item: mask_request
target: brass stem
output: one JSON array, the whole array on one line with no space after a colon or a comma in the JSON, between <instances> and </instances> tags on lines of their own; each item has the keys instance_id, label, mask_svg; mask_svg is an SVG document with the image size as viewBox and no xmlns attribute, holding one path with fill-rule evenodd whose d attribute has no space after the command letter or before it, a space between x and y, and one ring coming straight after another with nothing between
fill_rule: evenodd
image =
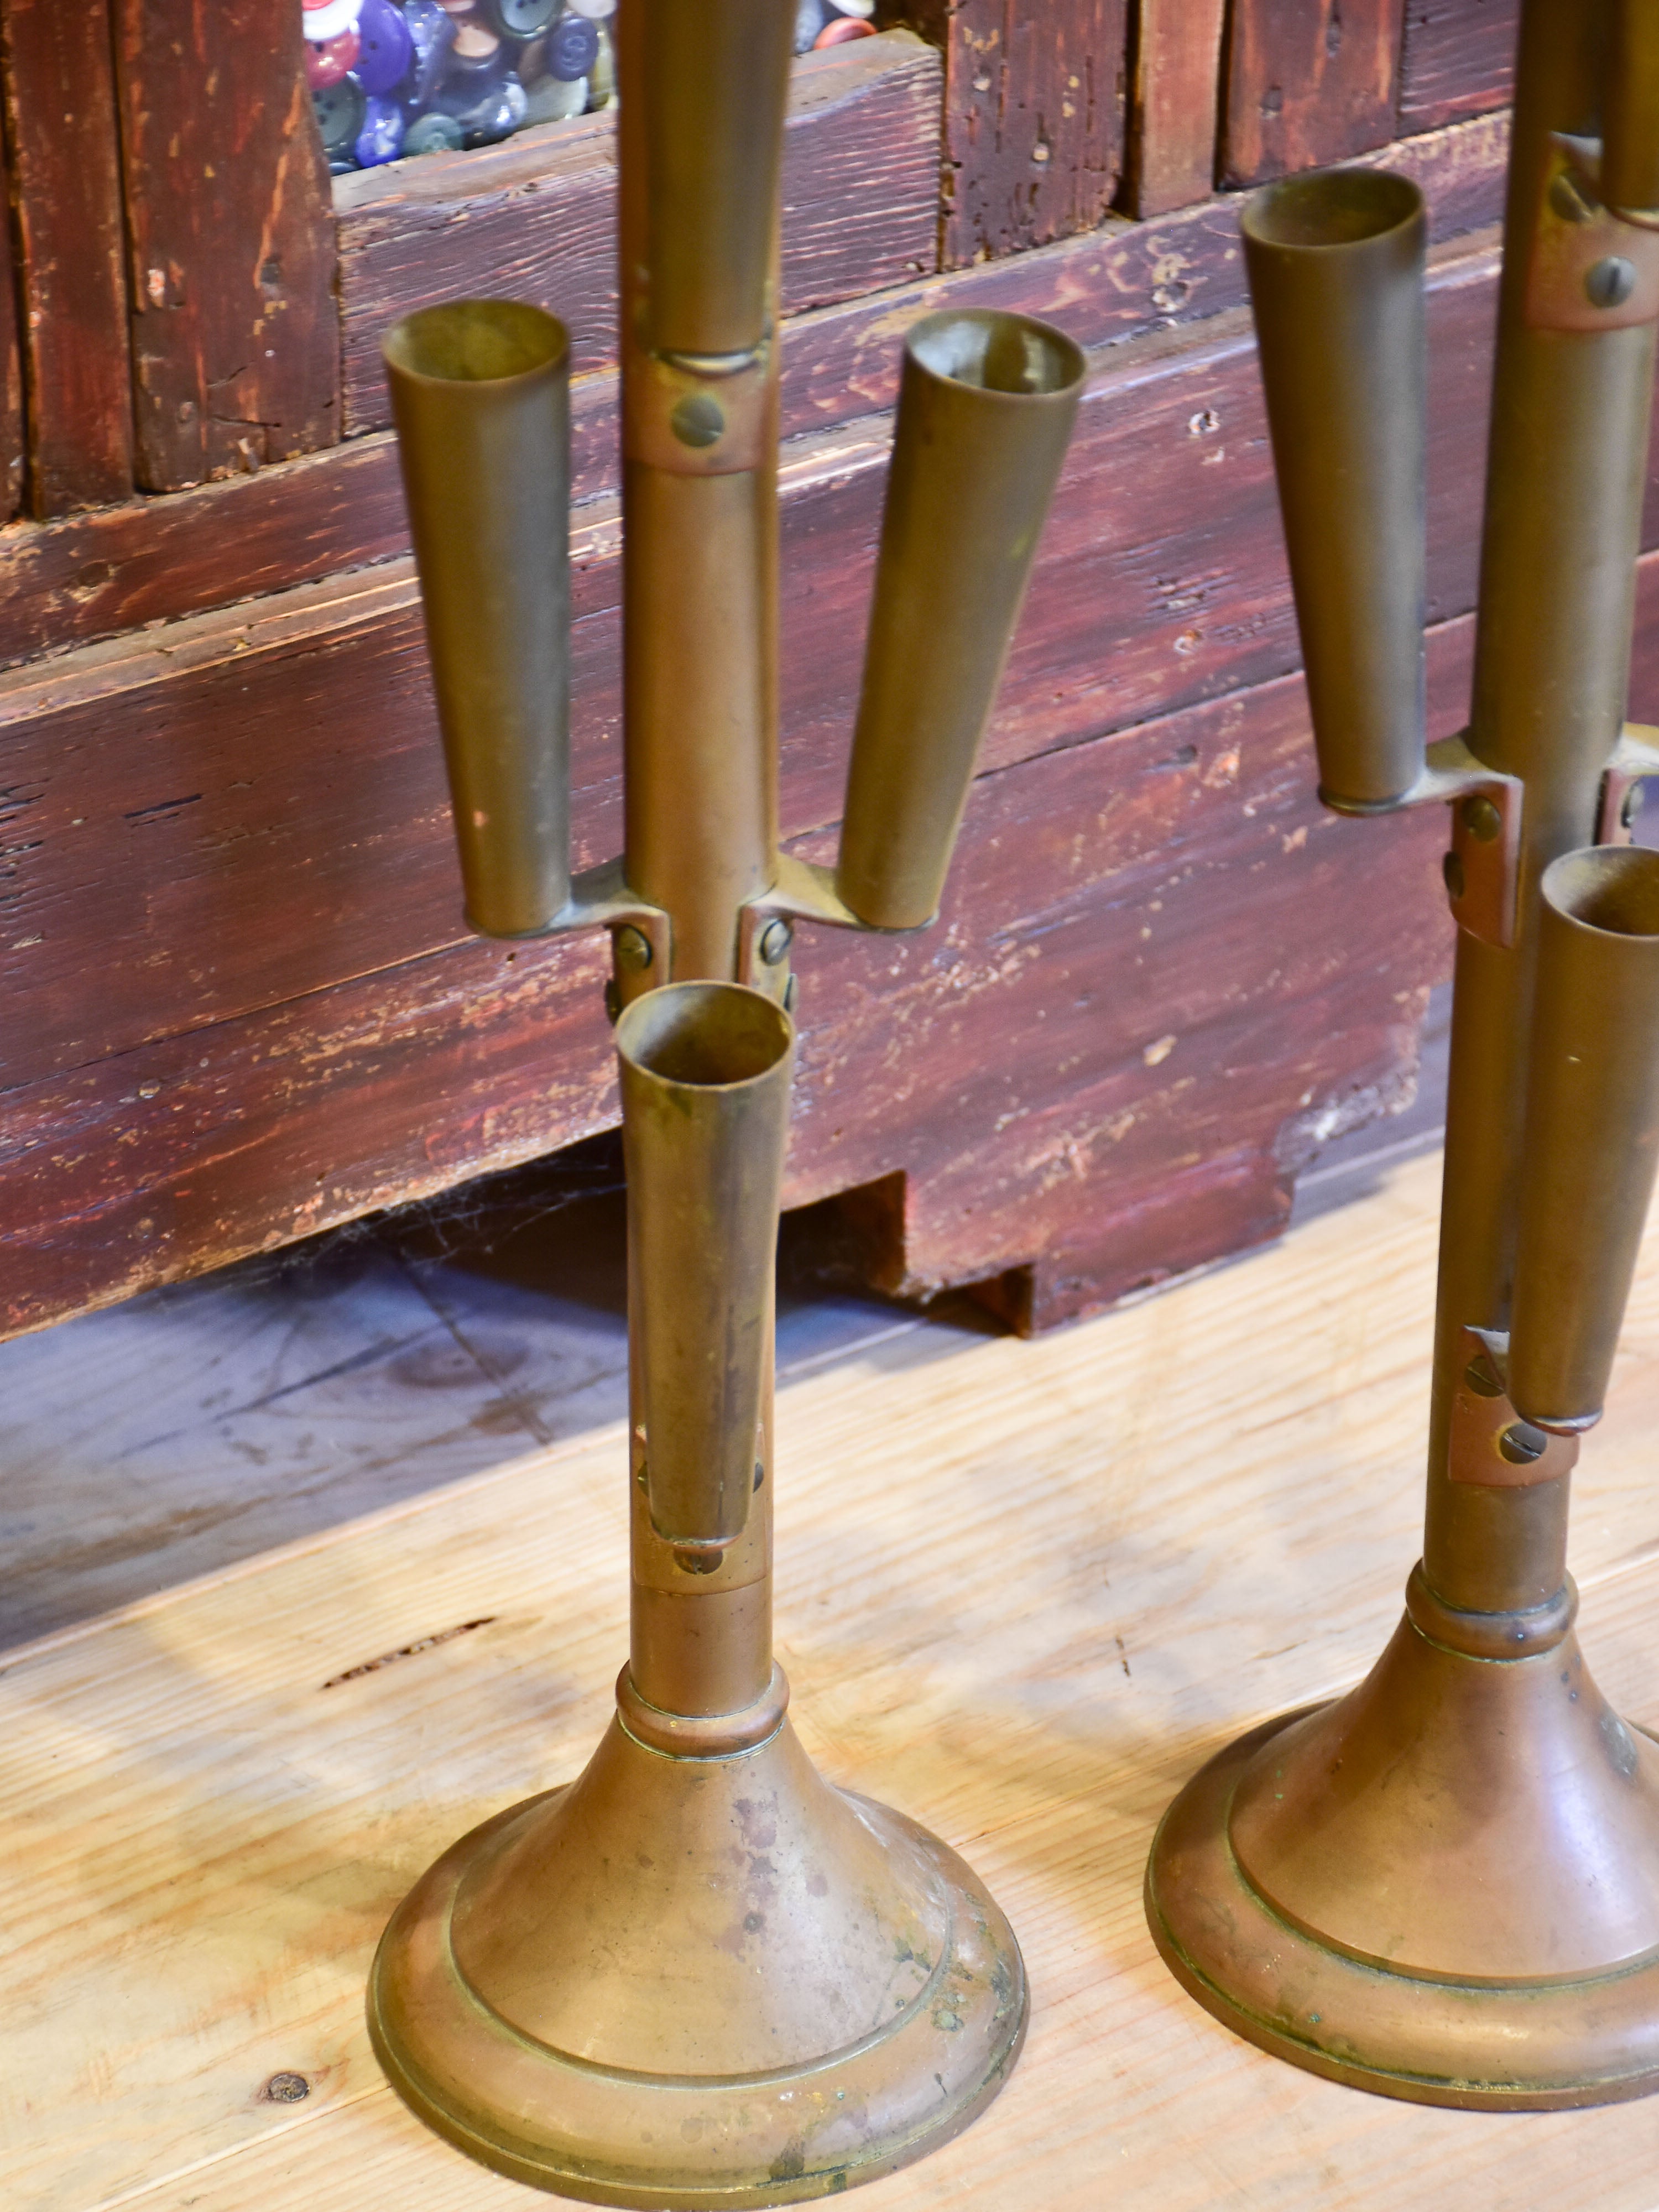
<instances>
[{"instance_id":1,"label":"brass stem","mask_svg":"<svg viewBox=\"0 0 1659 2212\"><path fill-rule=\"evenodd\" d=\"M1463 1366L1462 1328L1508 1326L1542 872L1554 859L1594 840L1600 782L1619 738L1625 711L1654 364L1653 325L1594 331L1535 329L1525 319L1529 251L1548 179L1552 132L1593 130L1600 93L1596 11L1528 0L1522 25L1489 460L1470 745L1486 763L1524 780L1519 911L1515 945L1504 951L1460 933L1456 961L1425 1552L1427 1580L1446 1603L1492 1612L1544 1603L1565 1580L1568 1488L1565 1480L1521 1490L1453 1483L1445 1471L1450 1403Z\"/></svg>"}]
</instances>

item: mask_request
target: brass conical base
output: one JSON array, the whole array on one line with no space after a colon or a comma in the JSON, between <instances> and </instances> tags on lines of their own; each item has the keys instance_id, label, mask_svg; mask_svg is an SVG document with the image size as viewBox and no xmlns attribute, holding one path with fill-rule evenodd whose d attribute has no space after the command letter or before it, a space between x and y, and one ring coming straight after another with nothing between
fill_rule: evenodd
<instances>
[{"instance_id":1,"label":"brass conical base","mask_svg":"<svg viewBox=\"0 0 1659 2212\"><path fill-rule=\"evenodd\" d=\"M945 1847L902 1816L833 1789L818 1776L783 1717L778 1676L763 1741L741 1717L701 1724L651 1712L623 1682L619 1715L578 1781L509 1810L460 1840L424 1876L389 1923L370 1978L369 2022L380 2063L416 2115L485 2164L527 2183L604 2203L667 2207L771 2205L832 2193L903 2165L967 2125L999 2088L1022 2041L1027 2007L1024 1968L1008 1923L967 1868Z\"/></svg>"},{"instance_id":2,"label":"brass conical base","mask_svg":"<svg viewBox=\"0 0 1659 2212\"><path fill-rule=\"evenodd\" d=\"M1573 1594L1535 1616L1461 1616L1514 1638L1526 1656L1454 1649L1427 1630L1459 1626L1427 1592L1418 1571L1407 1618L1370 1676L1340 1702L1267 1723L1227 1748L1196 1775L1164 1818L1150 1859L1146 1896L1152 1936L1177 1979L1212 2013L1255 2044L1326 2077L1413 2101L1466 2107L1542 2108L1607 2102L1659 2089L1659 1745L1626 1728L1595 1689L1571 1631Z\"/></svg>"}]
</instances>

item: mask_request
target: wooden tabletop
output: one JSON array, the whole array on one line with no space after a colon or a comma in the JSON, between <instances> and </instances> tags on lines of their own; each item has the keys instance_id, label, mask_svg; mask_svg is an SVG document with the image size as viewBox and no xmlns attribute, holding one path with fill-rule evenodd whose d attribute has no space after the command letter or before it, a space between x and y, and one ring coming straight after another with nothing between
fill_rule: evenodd
<instances>
[{"instance_id":1,"label":"wooden tabletop","mask_svg":"<svg viewBox=\"0 0 1659 2212\"><path fill-rule=\"evenodd\" d=\"M958 2142L860 2195L869 2212L971 2207L988 2212L1328 2212L1469 2199L1486 2212L1659 2208L1659 2099L1590 2113L1493 2117L1401 2106L1313 2080L1242 2045L1184 1998L1157 1961L1140 1914L1140 1876L1154 1821L1175 1789L1213 1747L1255 1718L1350 1681L1382 1644L1417 1547L1438 1173L1434 1158L1407 1163L1359 1203L1310 1223L1273 1250L1033 1344L943 1326L907 1330L798 1376L780 1397L780 1632L800 1735L831 1778L902 1806L964 1850L1012 1914L1035 1990L1030 2042L1002 2097ZM495 1808L574 1774L601 1729L626 1639L623 1443L615 1425L287 1547L10 1653L0 1667L0 2199L12 2211L501 2212L537 2201L426 2135L382 2085L362 2026L362 1986L373 1944L395 1900L439 1848ZM1573 1547L1587 1656L1608 1695L1635 1719L1659 1721L1659 1237L1650 1237L1608 1417L1582 1462ZM272 2102L264 2087L278 2073L305 2077L300 2102Z\"/></svg>"}]
</instances>

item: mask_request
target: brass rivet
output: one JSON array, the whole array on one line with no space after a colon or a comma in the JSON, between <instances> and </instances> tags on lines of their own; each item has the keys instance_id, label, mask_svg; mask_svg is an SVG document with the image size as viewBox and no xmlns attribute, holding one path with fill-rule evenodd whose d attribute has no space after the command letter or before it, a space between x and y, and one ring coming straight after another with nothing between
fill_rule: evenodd
<instances>
[{"instance_id":1,"label":"brass rivet","mask_svg":"<svg viewBox=\"0 0 1659 2212\"><path fill-rule=\"evenodd\" d=\"M726 428L725 413L717 401L706 392L693 392L682 398L672 411L670 420L673 434L682 444L695 449L704 449L717 443Z\"/></svg>"},{"instance_id":2,"label":"brass rivet","mask_svg":"<svg viewBox=\"0 0 1659 2212\"><path fill-rule=\"evenodd\" d=\"M1608 310L1624 305L1634 292L1638 273L1632 261L1617 255L1604 258L1592 265L1584 276L1584 291L1593 306Z\"/></svg>"},{"instance_id":3,"label":"brass rivet","mask_svg":"<svg viewBox=\"0 0 1659 2212\"><path fill-rule=\"evenodd\" d=\"M1489 842L1499 835L1502 826L1502 817L1498 809L1491 799L1483 795L1475 795L1465 800L1462 811L1462 819L1466 830L1479 842Z\"/></svg>"},{"instance_id":4,"label":"brass rivet","mask_svg":"<svg viewBox=\"0 0 1659 2212\"><path fill-rule=\"evenodd\" d=\"M754 1468L753 1489L757 1492L763 1486L765 1477L764 1464L757 1460Z\"/></svg>"},{"instance_id":5,"label":"brass rivet","mask_svg":"<svg viewBox=\"0 0 1659 2212\"><path fill-rule=\"evenodd\" d=\"M1556 176L1551 186L1549 197L1552 209L1560 220L1579 225L1592 219L1596 210L1570 173L1563 171Z\"/></svg>"},{"instance_id":6,"label":"brass rivet","mask_svg":"<svg viewBox=\"0 0 1659 2212\"><path fill-rule=\"evenodd\" d=\"M787 921L777 919L769 922L763 931L759 940L758 949L761 960L768 966L779 966L788 955L793 940L793 929Z\"/></svg>"},{"instance_id":7,"label":"brass rivet","mask_svg":"<svg viewBox=\"0 0 1659 2212\"><path fill-rule=\"evenodd\" d=\"M618 930L616 939L616 957L618 965L630 972L641 973L650 968L653 956L651 942L641 931L631 925Z\"/></svg>"},{"instance_id":8,"label":"brass rivet","mask_svg":"<svg viewBox=\"0 0 1659 2212\"><path fill-rule=\"evenodd\" d=\"M1455 852L1449 852L1444 857L1443 863L1443 876L1447 891L1453 900L1461 900L1464 896L1466 886L1465 874L1461 857Z\"/></svg>"}]
</instances>

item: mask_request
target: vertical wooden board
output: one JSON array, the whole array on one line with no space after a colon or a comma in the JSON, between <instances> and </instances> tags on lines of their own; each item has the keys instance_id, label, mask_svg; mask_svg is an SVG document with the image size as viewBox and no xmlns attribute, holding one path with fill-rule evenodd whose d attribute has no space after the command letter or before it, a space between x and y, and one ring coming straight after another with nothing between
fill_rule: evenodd
<instances>
[{"instance_id":1,"label":"vertical wooden board","mask_svg":"<svg viewBox=\"0 0 1659 2212\"><path fill-rule=\"evenodd\" d=\"M915 11L918 23L945 39L947 50L945 264L956 268L1091 229L1111 208L1121 181L1127 98L1128 0L951 0L948 6L927 0Z\"/></svg>"},{"instance_id":2,"label":"vertical wooden board","mask_svg":"<svg viewBox=\"0 0 1659 2212\"><path fill-rule=\"evenodd\" d=\"M0 520L9 520L18 514L22 501L25 471L25 433L16 267L10 222L0 219ZM9 133L5 131L3 101L0 101L0 164L8 178L14 170Z\"/></svg>"},{"instance_id":3,"label":"vertical wooden board","mask_svg":"<svg viewBox=\"0 0 1659 2212\"><path fill-rule=\"evenodd\" d=\"M1394 137L1403 0L1232 0L1222 175L1228 185L1243 186L1339 160L1386 144Z\"/></svg>"},{"instance_id":4,"label":"vertical wooden board","mask_svg":"<svg viewBox=\"0 0 1659 2212\"><path fill-rule=\"evenodd\" d=\"M1210 196L1215 172L1226 0L1137 0L1126 200L1132 212L1142 218L1191 204Z\"/></svg>"},{"instance_id":5,"label":"vertical wooden board","mask_svg":"<svg viewBox=\"0 0 1659 2212\"><path fill-rule=\"evenodd\" d=\"M161 0L114 0L118 82L129 228L138 483L158 492L246 471L335 442L339 434L339 351L330 183L304 78L300 11L276 0L219 0L188 9Z\"/></svg>"},{"instance_id":6,"label":"vertical wooden board","mask_svg":"<svg viewBox=\"0 0 1659 2212\"><path fill-rule=\"evenodd\" d=\"M1404 22L1397 126L1400 136L1419 133L1502 107L1510 97L1521 0L1407 0Z\"/></svg>"},{"instance_id":7,"label":"vertical wooden board","mask_svg":"<svg viewBox=\"0 0 1659 2212\"><path fill-rule=\"evenodd\" d=\"M21 332L27 385L26 425L27 496L33 514L41 519L126 496L133 488L132 423L116 118L106 0L0 0L6 113L21 268Z\"/></svg>"}]
</instances>

